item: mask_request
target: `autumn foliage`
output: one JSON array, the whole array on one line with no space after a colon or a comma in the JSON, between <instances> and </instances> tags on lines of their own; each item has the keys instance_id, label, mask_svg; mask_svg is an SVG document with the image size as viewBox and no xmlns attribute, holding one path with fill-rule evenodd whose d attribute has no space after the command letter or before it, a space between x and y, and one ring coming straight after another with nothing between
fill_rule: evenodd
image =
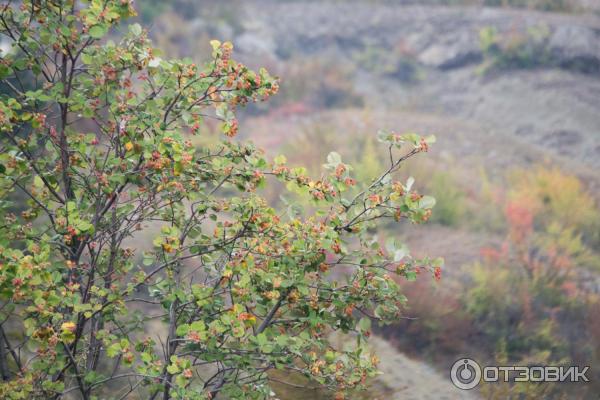
<instances>
[{"instance_id":1,"label":"autumn foliage","mask_svg":"<svg viewBox=\"0 0 600 400\"><path fill-rule=\"evenodd\" d=\"M432 287L431 282L421 281L405 288L404 292L411 300L402 320L393 327L385 327L382 332L402 348L417 355L424 355L450 365L457 358L468 354L489 365L595 365L600 360L597 315L600 305L597 284L594 277L600 265L600 258L596 250L600 211L579 179L556 168L539 165L528 170L517 170L508 176L508 188L497 191L498 195L494 204L504 224L503 232L494 244L480 248L479 260L465 265L440 287ZM482 392L487 398L500 399L515 397L526 399L553 398L568 393L568 398L586 398L597 390L593 383L575 387L554 383L506 382L482 385ZM591 369L589 379L594 382L598 372ZM394 337L399 330L404 334Z\"/></svg>"}]
</instances>

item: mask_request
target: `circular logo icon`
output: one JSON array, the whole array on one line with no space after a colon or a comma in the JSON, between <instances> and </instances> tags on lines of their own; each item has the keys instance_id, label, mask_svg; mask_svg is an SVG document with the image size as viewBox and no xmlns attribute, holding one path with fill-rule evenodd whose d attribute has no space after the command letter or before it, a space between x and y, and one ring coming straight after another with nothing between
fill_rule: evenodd
<instances>
[{"instance_id":1,"label":"circular logo icon","mask_svg":"<svg viewBox=\"0 0 600 400\"><path fill-rule=\"evenodd\" d=\"M464 390L469 390L475 388L479 384L481 377L481 368L477 362L468 358L463 358L456 361L451 368L450 375L452 383L457 387Z\"/></svg>"}]
</instances>

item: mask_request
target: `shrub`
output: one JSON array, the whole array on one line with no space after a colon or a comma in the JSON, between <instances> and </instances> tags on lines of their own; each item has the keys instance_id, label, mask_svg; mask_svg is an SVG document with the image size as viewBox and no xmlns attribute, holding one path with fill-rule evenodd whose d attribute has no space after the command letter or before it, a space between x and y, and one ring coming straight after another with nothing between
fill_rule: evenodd
<instances>
[{"instance_id":1,"label":"shrub","mask_svg":"<svg viewBox=\"0 0 600 400\"><path fill-rule=\"evenodd\" d=\"M431 179L428 185L429 190L436 199L436 207L431 220L438 223L449 226L457 226L463 219L467 210L465 202L465 195L451 174L444 172L436 172Z\"/></svg>"},{"instance_id":2,"label":"shrub","mask_svg":"<svg viewBox=\"0 0 600 400\"><path fill-rule=\"evenodd\" d=\"M212 41L212 59L201 67L188 60L162 60L147 38L147 32L135 23L118 43L103 40L113 25L135 14L130 1L108 0L38 2L24 0L17 5L1 5L0 28L18 50L0 60L0 79L9 91L0 95L0 221L0 331L1 397L7 399L91 398L124 397L136 390L142 398L208 399L220 394L229 398L263 398L269 395L269 370L296 371L338 392L337 399L375 373L377 360L366 353L364 344L372 329L369 315L383 323L398 317L403 300L393 276L415 279L416 270L438 274L441 260L414 259L397 247L383 249L365 228L384 218L422 222L429 217L434 200L417 194L406 185L391 178L405 160L427 149L432 140L414 135L384 135L379 138L393 151L385 172L365 189L349 197L346 190L355 184L339 154L331 153L320 179L310 179L301 168L288 168L282 155L270 161L250 143L237 142L235 109L251 101L265 99L276 92L279 84L263 68L257 73L231 59L232 43ZM269 206L261 194L261 188L273 179L313 199L314 213L304 212L288 217ZM202 131L206 118L219 120L223 137L218 144L194 147L190 138ZM324 338L333 329L354 335L359 346L354 350L334 349ZM159 228L146 252L137 249L142 232L152 225ZM15 191L27 197L27 208L17 215L8 199ZM35 87L26 90L20 79L30 73Z\"/></svg>"},{"instance_id":3,"label":"shrub","mask_svg":"<svg viewBox=\"0 0 600 400\"><path fill-rule=\"evenodd\" d=\"M489 27L483 28L480 32L480 44L484 57L484 63L480 70L483 72L489 72L500 69L527 69L546 66L554 66L548 46L549 31L546 26L540 25L535 27L529 28L525 34L515 30L500 35L494 27Z\"/></svg>"},{"instance_id":4,"label":"shrub","mask_svg":"<svg viewBox=\"0 0 600 400\"><path fill-rule=\"evenodd\" d=\"M481 219L489 231L491 222L504 238L503 243L481 249L481 259L462 266L461 273L450 274L443 288L431 289L426 281L406 288L402 292L411 300L405 316L416 317L402 320L392 326L383 328L383 332L404 351L431 358L446 366L457 358L469 354L483 362L498 365L595 365L598 361L598 334L600 326L593 316L600 306L596 276L600 260L596 248L585 241L584 232L599 210L579 180L556 169L547 169L542 166L513 172L508 180L510 186L504 193L492 190L488 181L484 178L484 188L477 204L486 204L473 216ZM561 384L501 382L482 386L482 392L487 398L500 399L512 397L529 399L544 398L581 398L597 392L598 386L593 384L575 387ZM432 219L443 205L445 196L440 195ZM597 372L591 371L588 376L592 382L597 381ZM432 179L432 191L444 186Z\"/></svg>"},{"instance_id":5,"label":"shrub","mask_svg":"<svg viewBox=\"0 0 600 400\"><path fill-rule=\"evenodd\" d=\"M586 191L578 177L561 172L557 167L548 168L538 166L529 170L518 170L513 173L510 180L512 188L509 192L509 197L515 201L527 201L530 208L535 215L535 221L536 227L542 230L547 228L552 224L558 224L564 228L573 229L578 234L582 235L584 242L591 244L597 244L600 239L600 213L593 197Z\"/></svg>"},{"instance_id":6,"label":"shrub","mask_svg":"<svg viewBox=\"0 0 600 400\"><path fill-rule=\"evenodd\" d=\"M598 355L582 349L593 349L597 344L592 325L587 323L587 315L598 305L597 289L585 283L589 274L584 269L600 265L598 255L586 247L575 224L567 224L561 209L552 210L558 199L569 198L569 206L578 205L589 207L586 211L578 210L573 213L598 212L582 192L577 179L553 170L539 168L532 171L515 174L515 185L510 192L504 209L508 228L508 238L501 247L482 249L483 261L468 267L468 288L461 296L463 303L485 342L496 348L496 361L506 360L531 364L572 364L593 365ZM543 385L536 388L530 385L502 386L490 389L489 395L502 397L502 393L519 394L528 398L563 391L559 386ZM548 185L548 176L555 186Z\"/></svg>"}]
</instances>

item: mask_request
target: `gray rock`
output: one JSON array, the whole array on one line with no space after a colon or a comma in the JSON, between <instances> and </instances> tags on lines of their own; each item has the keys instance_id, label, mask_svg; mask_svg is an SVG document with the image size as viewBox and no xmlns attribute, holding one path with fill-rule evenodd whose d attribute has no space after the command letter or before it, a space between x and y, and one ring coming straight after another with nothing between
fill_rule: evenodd
<instances>
[{"instance_id":1,"label":"gray rock","mask_svg":"<svg viewBox=\"0 0 600 400\"><path fill-rule=\"evenodd\" d=\"M263 33L245 32L235 38L236 50L244 53L253 54L274 56L276 47L271 37Z\"/></svg>"},{"instance_id":2,"label":"gray rock","mask_svg":"<svg viewBox=\"0 0 600 400\"><path fill-rule=\"evenodd\" d=\"M450 69L463 67L472 63L478 62L482 59L482 54L478 43L470 32L464 31L440 43L433 44L423 51L418 57L419 61L427 66L442 69Z\"/></svg>"},{"instance_id":3,"label":"gray rock","mask_svg":"<svg viewBox=\"0 0 600 400\"><path fill-rule=\"evenodd\" d=\"M577 69L584 69L584 72L595 72L600 70L600 35L592 29L587 27L575 25L561 25L556 27L551 36L549 42L549 49L560 66L573 66Z\"/></svg>"}]
</instances>

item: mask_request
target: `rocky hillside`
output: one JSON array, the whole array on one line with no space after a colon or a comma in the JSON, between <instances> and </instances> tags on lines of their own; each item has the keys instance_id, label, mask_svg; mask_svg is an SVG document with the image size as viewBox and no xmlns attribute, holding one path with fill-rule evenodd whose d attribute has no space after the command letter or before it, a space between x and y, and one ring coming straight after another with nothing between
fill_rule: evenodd
<instances>
[{"instance_id":1,"label":"rocky hillside","mask_svg":"<svg viewBox=\"0 0 600 400\"><path fill-rule=\"evenodd\" d=\"M540 153L541 157L532 156L519 162L535 162L551 157L583 177L595 187L600 187L593 170L600 167L600 114L597 101L600 96L600 17L592 13L571 15L497 8L425 6L354 1L348 2L284 2L265 0L237 2L235 7L198 9L175 17L185 21L170 36L171 43L187 56L198 52L198 38L216 37L233 41L241 59L255 65L268 64L273 71L282 73L307 60L322 60L322 66L337 70L352 96L358 96L369 107L392 114L399 112L415 112L468 124L479 137L454 147L456 157L476 151L488 159L489 164L502 169L514 161L502 153L517 151L525 146L529 154ZM316 104L317 108L334 108L345 101L335 98L335 92L325 104ZM303 84L284 74L282 87ZM158 23L157 30L173 24L173 17ZM301 94L293 99L301 102L305 100ZM497 137L501 137L502 146L496 147ZM312 77L308 75L295 79L301 81Z\"/></svg>"},{"instance_id":2,"label":"rocky hillside","mask_svg":"<svg viewBox=\"0 0 600 400\"><path fill-rule=\"evenodd\" d=\"M582 15L572 16L517 10L470 8L374 5L365 3L257 3L245 4L243 30L233 38L239 50L253 58L259 56L278 59L302 56L335 58L340 65L354 65L354 84L369 102L383 102L390 109L409 109L462 119L478 126L482 134L510 136L516 146L522 142L541 148L569 162L592 169L600 166L600 115L597 102L600 96L600 17ZM505 56L486 54L482 36L486 32L493 31L497 41L516 48L523 53L514 63L484 72L481 67ZM361 57L370 59L370 63L361 62ZM260 13L259 9L268 9L269 13Z\"/></svg>"}]
</instances>

